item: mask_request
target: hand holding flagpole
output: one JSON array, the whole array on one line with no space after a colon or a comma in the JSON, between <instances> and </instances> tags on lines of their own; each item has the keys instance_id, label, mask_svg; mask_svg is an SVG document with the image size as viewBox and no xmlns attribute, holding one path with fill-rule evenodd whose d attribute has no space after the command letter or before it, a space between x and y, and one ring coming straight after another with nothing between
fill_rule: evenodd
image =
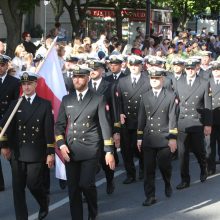
<instances>
[{"instance_id":1,"label":"hand holding flagpole","mask_svg":"<svg viewBox=\"0 0 220 220\"><path fill-rule=\"evenodd\" d=\"M7 129L12 120L20 105L23 99L24 95L23 93L22 96L19 98L17 103L9 117L6 123L1 131L0 136L0 141L1 139L5 133L5 132Z\"/></svg>"}]
</instances>

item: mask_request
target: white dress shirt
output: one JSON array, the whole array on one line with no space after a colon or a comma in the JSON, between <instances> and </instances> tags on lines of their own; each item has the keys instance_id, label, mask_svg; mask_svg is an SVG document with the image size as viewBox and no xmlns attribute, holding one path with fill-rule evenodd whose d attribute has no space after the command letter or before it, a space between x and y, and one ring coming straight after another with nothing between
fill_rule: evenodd
<instances>
[{"instance_id":1,"label":"white dress shirt","mask_svg":"<svg viewBox=\"0 0 220 220\"><path fill-rule=\"evenodd\" d=\"M190 83L190 79L191 81L191 86L192 86L196 78L196 76L193 78L187 78L186 77L188 86Z\"/></svg>"},{"instance_id":2,"label":"white dress shirt","mask_svg":"<svg viewBox=\"0 0 220 220\"><path fill-rule=\"evenodd\" d=\"M80 101L80 97L79 94L81 93L82 95L82 99L83 99L88 90L88 87L87 89L82 92L81 91L80 93L77 89L76 92L78 101Z\"/></svg>"},{"instance_id":3,"label":"white dress shirt","mask_svg":"<svg viewBox=\"0 0 220 220\"><path fill-rule=\"evenodd\" d=\"M26 100L28 100L29 97L30 99L30 103L31 105L33 101L36 96L36 93L35 93L31 96L29 96L25 95Z\"/></svg>"},{"instance_id":4,"label":"white dress shirt","mask_svg":"<svg viewBox=\"0 0 220 220\"><path fill-rule=\"evenodd\" d=\"M131 73L131 75L130 73L132 84L134 81L134 77L136 80L136 84L140 78L141 74L136 75Z\"/></svg>"},{"instance_id":5,"label":"white dress shirt","mask_svg":"<svg viewBox=\"0 0 220 220\"><path fill-rule=\"evenodd\" d=\"M94 89L94 83L96 83L96 90L98 90L98 88L102 80L102 78L101 78L97 80L93 80L93 78L91 82L92 82L92 86Z\"/></svg>"}]
</instances>

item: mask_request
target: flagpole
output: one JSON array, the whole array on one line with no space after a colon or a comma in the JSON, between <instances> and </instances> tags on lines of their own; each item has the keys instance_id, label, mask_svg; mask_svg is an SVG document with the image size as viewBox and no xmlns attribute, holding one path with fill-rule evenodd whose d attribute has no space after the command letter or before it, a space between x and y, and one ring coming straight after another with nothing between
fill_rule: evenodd
<instances>
[{"instance_id":1,"label":"flagpole","mask_svg":"<svg viewBox=\"0 0 220 220\"><path fill-rule=\"evenodd\" d=\"M12 120L20 105L24 97L24 94L21 94L23 95L19 98L17 103L9 117L7 121L6 122L6 123L1 131L0 136L0 141L1 139L5 133L5 132L7 129Z\"/></svg>"},{"instance_id":2,"label":"flagpole","mask_svg":"<svg viewBox=\"0 0 220 220\"><path fill-rule=\"evenodd\" d=\"M39 65L38 65L36 70L35 73L38 74L38 73L42 67L44 63L48 56L48 55L52 49L55 45L58 37L55 37L55 38L52 43L50 47L46 53L46 54L43 60L42 59L42 63L41 61Z\"/></svg>"}]
</instances>

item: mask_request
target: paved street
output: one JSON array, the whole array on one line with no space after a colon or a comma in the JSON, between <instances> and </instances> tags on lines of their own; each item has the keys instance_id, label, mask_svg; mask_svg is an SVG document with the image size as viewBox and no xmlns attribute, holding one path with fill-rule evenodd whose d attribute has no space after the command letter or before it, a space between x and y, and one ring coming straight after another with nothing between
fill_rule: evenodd
<instances>
[{"instance_id":1,"label":"paved street","mask_svg":"<svg viewBox=\"0 0 220 220\"><path fill-rule=\"evenodd\" d=\"M130 185L123 185L122 182L125 177L125 174L121 162L117 169L115 181L116 189L113 195L110 196L105 193L106 184L103 178L103 172L99 173L97 177L97 181L99 200L99 220L120 220L124 219L129 220L198 220L220 220L220 166L217 167L217 174L208 179L205 183L200 183L199 178L199 172L198 165L194 157L192 155L190 164L191 172L191 187L181 191L175 190L175 186L179 183L178 160L173 162L173 173L172 182L174 190L173 196L169 199L164 196L164 186L159 172L157 172L157 180L156 182L158 203L150 207L143 207L142 202L144 201L143 182L139 181ZM53 178L54 174L54 169L51 173L52 178L50 212L46 220L52 220L61 219L70 220L70 218L68 199L66 190L60 190L57 179ZM14 214L11 183L11 179L10 166L6 161L2 160L6 183L6 191L0 193L0 220L11 220L15 219ZM37 218L38 206L27 190L27 196L29 212L29 219L33 220ZM87 219L87 214L86 203L85 206L85 219Z\"/></svg>"}]
</instances>

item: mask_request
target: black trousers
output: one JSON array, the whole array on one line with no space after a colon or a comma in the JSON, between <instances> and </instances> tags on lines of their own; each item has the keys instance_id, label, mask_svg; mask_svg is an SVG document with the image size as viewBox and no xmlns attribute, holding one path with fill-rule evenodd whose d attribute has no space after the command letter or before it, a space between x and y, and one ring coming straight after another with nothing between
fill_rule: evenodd
<instances>
[{"instance_id":1,"label":"black trousers","mask_svg":"<svg viewBox=\"0 0 220 220\"><path fill-rule=\"evenodd\" d=\"M97 158L88 160L80 161L75 161L71 160L71 161L65 163L67 179L68 189L70 204L70 208L72 219L73 220L83 220L83 212L82 195L82 191L86 198L88 206L88 211L91 218L93 218L97 216L98 209L97 204L97 192L95 184L95 178L99 161L99 160L100 159Z\"/></svg>"},{"instance_id":2,"label":"black trousers","mask_svg":"<svg viewBox=\"0 0 220 220\"><path fill-rule=\"evenodd\" d=\"M0 160L0 188L4 188L5 187L3 174L1 162L1 157Z\"/></svg>"},{"instance_id":3,"label":"black trousers","mask_svg":"<svg viewBox=\"0 0 220 220\"><path fill-rule=\"evenodd\" d=\"M215 171L216 169L216 148L217 144L219 149L220 145L220 125L213 125L212 127L212 131L210 137L210 147L211 151L210 153L207 162L208 160L208 169L211 170Z\"/></svg>"},{"instance_id":4,"label":"black trousers","mask_svg":"<svg viewBox=\"0 0 220 220\"><path fill-rule=\"evenodd\" d=\"M45 162L37 163L33 163L23 162L13 159L11 160L12 176L12 183L13 191L14 203L16 218L16 220L28 220L28 213L26 201L25 190L26 186L27 186L33 196L37 201L39 205L42 209L46 209L46 208L48 204L48 199L43 182L43 177L45 165Z\"/></svg>"},{"instance_id":5,"label":"black trousers","mask_svg":"<svg viewBox=\"0 0 220 220\"><path fill-rule=\"evenodd\" d=\"M122 128L121 133L122 138L121 149L122 156L126 172L127 172L127 176L130 177L136 178L136 171L134 161L134 157L137 157L139 160L139 169L142 170L144 169L143 158L143 153L138 151L137 144L137 129L132 129Z\"/></svg>"},{"instance_id":6,"label":"black trousers","mask_svg":"<svg viewBox=\"0 0 220 220\"><path fill-rule=\"evenodd\" d=\"M43 184L45 188L46 193L49 195L50 193L50 169L49 169L47 164L45 164L44 169L44 173Z\"/></svg>"},{"instance_id":7,"label":"black trousers","mask_svg":"<svg viewBox=\"0 0 220 220\"><path fill-rule=\"evenodd\" d=\"M100 162L103 170L104 170L106 178L107 183L109 183L113 181L114 177L114 170L110 169L109 165L106 165L105 157L106 153L104 150L102 150L101 155ZM115 149L114 155L115 157L115 153L117 153Z\"/></svg>"},{"instance_id":8,"label":"black trousers","mask_svg":"<svg viewBox=\"0 0 220 220\"><path fill-rule=\"evenodd\" d=\"M206 168L207 164L206 163L206 153L204 143L204 136L203 132L190 132L192 133L179 132L178 135L178 153L180 164L181 178L182 182L185 182L190 183L189 166L189 158L190 150L193 152L197 159L200 166L201 172L204 172Z\"/></svg>"},{"instance_id":9,"label":"black trousers","mask_svg":"<svg viewBox=\"0 0 220 220\"><path fill-rule=\"evenodd\" d=\"M145 147L144 150L144 187L145 195L147 198L151 197L155 197L155 183L156 165L158 164L161 174L165 183L165 186L169 186L170 184L172 168L171 164L172 156L171 152L169 148L170 147L157 148Z\"/></svg>"}]
</instances>

